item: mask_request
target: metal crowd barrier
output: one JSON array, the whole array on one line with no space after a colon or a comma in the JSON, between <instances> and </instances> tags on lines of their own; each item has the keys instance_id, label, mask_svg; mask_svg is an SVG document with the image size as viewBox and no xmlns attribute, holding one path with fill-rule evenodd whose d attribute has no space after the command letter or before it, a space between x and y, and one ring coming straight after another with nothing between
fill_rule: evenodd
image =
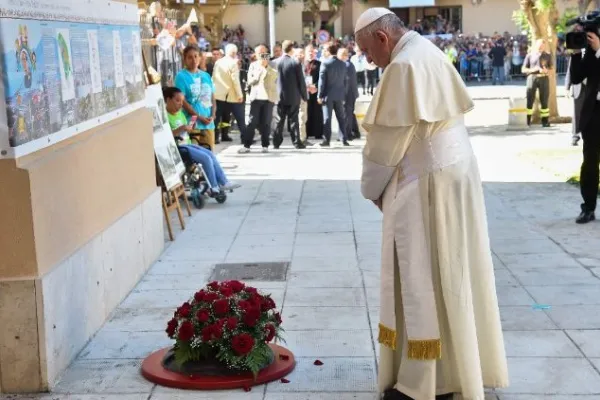
<instances>
[{"instance_id":1,"label":"metal crowd barrier","mask_svg":"<svg viewBox=\"0 0 600 400\"><path fill-rule=\"evenodd\" d=\"M485 81L492 80L492 67L485 69L482 59L477 59L475 63L470 63L468 69L466 70L457 63L457 68L463 78L468 81ZM562 76L566 74L568 67L568 57L565 55L557 55L556 60L556 71L558 76ZM519 79L524 79L525 77L521 72L521 66L515 66L511 64L509 72L506 76L506 80Z\"/></svg>"}]
</instances>

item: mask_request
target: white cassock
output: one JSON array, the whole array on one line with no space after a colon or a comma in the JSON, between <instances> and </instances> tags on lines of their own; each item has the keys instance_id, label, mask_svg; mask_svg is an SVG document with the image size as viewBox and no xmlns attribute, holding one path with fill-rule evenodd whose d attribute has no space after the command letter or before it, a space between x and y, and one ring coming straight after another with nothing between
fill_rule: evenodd
<instances>
[{"instance_id":1,"label":"white cassock","mask_svg":"<svg viewBox=\"0 0 600 400\"><path fill-rule=\"evenodd\" d=\"M466 400L484 400L484 387L507 387L508 374L497 300L482 186L478 167L463 120L464 114L474 106L458 73L439 49L414 31L403 35L393 52L391 63L385 70L377 92L364 119L363 126L368 133L363 158L362 193L366 199L383 199L383 233L379 341L381 345L378 384L380 392L392 387L417 400L434 400L436 394L454 393Z\"/></svg>"}]
</instances>

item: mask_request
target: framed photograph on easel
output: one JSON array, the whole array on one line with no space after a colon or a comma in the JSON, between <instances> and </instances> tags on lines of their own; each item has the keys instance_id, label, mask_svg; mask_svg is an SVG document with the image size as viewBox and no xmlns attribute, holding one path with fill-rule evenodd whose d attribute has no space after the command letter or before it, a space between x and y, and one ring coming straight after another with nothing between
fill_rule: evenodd
<instances>
[{"instance_id":1,"label":"framed photograph on easel","mask_svg":"<svg viewBox=\"0 0 600 400\"><path fill-rule=\"evenodd\" d=\"M146 105L153 113L154 146L157 162L164 182L167 190L170 190L181 183L181 176L186 170L178 150L170 127L167 118L165 105L160 84L153 84L146 87Z\"/></svg>"}]
</instances>

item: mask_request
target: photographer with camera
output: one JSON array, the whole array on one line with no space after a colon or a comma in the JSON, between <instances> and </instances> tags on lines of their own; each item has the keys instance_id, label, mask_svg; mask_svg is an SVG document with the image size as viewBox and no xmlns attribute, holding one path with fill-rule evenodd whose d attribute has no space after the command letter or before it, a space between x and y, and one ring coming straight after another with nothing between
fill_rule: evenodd
<instances>
[{"instance_id":1,"label":"photographer with camera","mask_svg":"<svg viewBox=\"0 0 600 400\"><path fill-rule=\"evenodd\" d=\"M576 218L576 223L583 224L595 220L595 210L598 196L600 152L600 65L600 13L596 12L577 19L577 23L583 26L585 32L572 32L567 35L567 48L573 50L569 71L571 84L580 84L586 81L587 90L584 96L579 123L579 127L582 133L583 145L583 160L580 175L580 188L583 201L580 215ZM581 53L585 47L584 55Z\"/></svg>"},{"instance_id":2,"label":"photographer with camera","mask_svg":"<svg viewBox=\"0 0 600 400\"><path fill-rule=\"evenodd\" d=\"M271 120L273 113L274 104L278 97L277 90L277 71L269 65L270 55L266 46L260 44L255 50L256 60L251 63L248 72L247 84L250 89L250 109L249 122L247 127L245 136L242 137L242 144L245 146L239 150L239 154L248 153L254 140L255 131L258 127L261 137L262 150L264 153L268 152Z\"/></svg>"},{"instance_id":3,"label":"photographer with camera","mask_svg":"<svg viewBox=\"0 0 600 400\"><path fill-rule=\"evenodd\" d=\"M527 100L527 124L530 125L533 112L533 106L537 90L539 90L540 110L540 114L543 127L549 127L549 108L548 104L549 96L549 72L553 67L551 55L545 51L545 44L542 39L538 39L533 50L525 58L522 68L522 72L527 75L527 90L526 94Z\"/></svg>"}]
</instances>

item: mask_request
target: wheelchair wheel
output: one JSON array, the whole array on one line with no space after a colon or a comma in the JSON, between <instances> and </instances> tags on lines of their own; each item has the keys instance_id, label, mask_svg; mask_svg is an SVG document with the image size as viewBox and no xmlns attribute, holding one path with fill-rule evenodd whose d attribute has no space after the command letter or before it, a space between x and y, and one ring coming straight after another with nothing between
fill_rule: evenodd
<instances>
[{"instance_id":1,"label":"wheelchair wheel","mask_svg":"<svg viewBox=\"0 0 600 400\"><path fill-rule=\"evenodd\" d=\"M203 195L201 194L199 190L195 189L194 189L191 194L191 199L194 205L197 209L201 209L204 208L205 204L205 200Z\"/></svg>"},{"instance_id":2,"label":"wheelchair wheel","mask_svg":"<svg viewBox=\"0 0 600 400\"><path fill-rule=\"evenodd\" d=\"M219 192L215 197L215 201L216 199L217 203L222 204L227 200L227 196L224 192Z\"/></svg>"}]
</instances>

